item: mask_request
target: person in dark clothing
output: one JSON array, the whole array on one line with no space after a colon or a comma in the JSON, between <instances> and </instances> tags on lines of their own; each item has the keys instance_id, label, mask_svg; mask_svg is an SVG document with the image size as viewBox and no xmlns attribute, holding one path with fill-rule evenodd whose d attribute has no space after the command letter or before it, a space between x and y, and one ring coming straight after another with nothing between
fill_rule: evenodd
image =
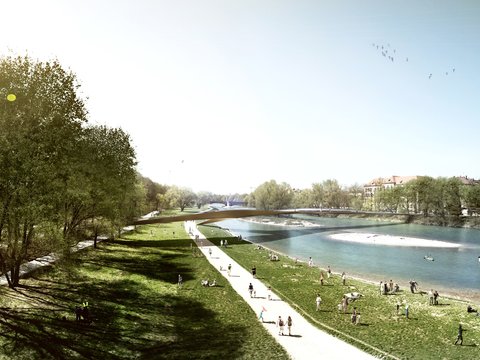
<instances>
[{"instance_id":1,"label":"person in dark clothing","mask_svg":"<svg viewBox=\"0 0 480 360\"><path fill-rule=\"evenodd\" d=\"M458 333L457 338L454 344L457 345L457 344L460 340L460 345L464 344L463 343L463 331L464 331L461 324L459 324Z\"/></svg>"}]
</instances>

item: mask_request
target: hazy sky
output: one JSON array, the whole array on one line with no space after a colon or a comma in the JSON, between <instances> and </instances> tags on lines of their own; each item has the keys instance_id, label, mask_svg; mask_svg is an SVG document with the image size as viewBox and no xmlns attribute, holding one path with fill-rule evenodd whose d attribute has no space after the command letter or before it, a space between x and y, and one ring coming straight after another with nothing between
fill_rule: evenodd
<instances>
[{"instance_id":1,"label":"hazy sky","mask_svg":"<svg viewBox=\"0 0 480 360\"><path fill-rule=\"evenodd\" d=\"M480 114L480 2L475 0L425 1L416 0L386 1L219 0L121 1L1 0L0 55L27 54L42 61L55 58L78 75L90 114L89 122L122 128L131 135L137 153L139 172L157 182L191 187L194 191L206 190L219 193L248 192L267 180L285 181L295 188L309 188L312 183L334 178L344 185L366 182L374 177L396 175L467 176L480 178L479 152Z\"/></svg>"}]
</instances>

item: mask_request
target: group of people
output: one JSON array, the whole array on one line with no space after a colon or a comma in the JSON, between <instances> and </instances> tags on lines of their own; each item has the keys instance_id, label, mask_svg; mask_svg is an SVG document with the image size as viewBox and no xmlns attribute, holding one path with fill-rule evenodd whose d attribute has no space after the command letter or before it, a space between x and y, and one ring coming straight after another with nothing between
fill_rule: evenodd
<instances>
[{"instance_id":1,"label":"group of people","mask_svg":"<svg viewBox=\"0 0 480 360\"><path fill-rule=\"evenodd\" d=\"M216 283L216 279L212 280L214 281L210 283L209 280L210 279L205 279L207 280L201 280L201 285L207 287L213 287L217 285Z\"/></svg>"},{"instance_id":2,"label":"group of people","mask_svg":"<svg viewBox=\"0 0 480 360\"><path fill-rule=\"evenodd\" d=\"M223 240L224 239L220 240L220 246L222 247L226 247L224 248L228 247L228 243L227 239Z\"/></svg>"},{"instance_id":3,"label":"group of people","mask_svg":"<svg viewBox=\"0 0 480 360\"><path fill-rule=\"evenodd\" d=\"M288 332L288 336L291 336L291 330L293 323L291 316L288 316L287 320L285 321L283 320L281 316L279 316L277 321L276 323L279 330L279 335L285 335L284 332L285 325L287 326Z\"/></svg>"},{"instance_id":4,"label":"group of people","mask_svg":"<svg viewBox=\"0 0 480 360\"><path fill-rule=\"evenodd\" d=\"M81 321L83 318L83 321L88 322L90 322L90 314L88 301L83 301L81 306L76 306L75 310L76 320L77 321Z\"/></svg>"},{"instance_id":5,"label":"group of people","mask_svg":"<svg viewBox=\"0 0 480 360\"><path fill-rule=\"evenodd\" d=\"M279 259L278 255L271 252L269 254L269 260L272 261L279 261Z\"/></svg>"},{"instance_id":6,"label":"group of people","mask_svg":"<svg viewBox=\"0 0 480 360\"><path fill-rule=\"evenodd\" d=\"M429 304L432 305L438 305L438 300L439 294L437 290L435 290L431 289L428 293L429 297Z\"/></svg>"},{"instance_id":7,"label":"group of people","mask_svg":"<svg viewBox=\"0 0 480 360\"><path fill-rule=\"evenodd\" d=\"M382 281L380 283L380 294L383 295L392 294L397 292L401 289L400 288L398 284L393 282L393 280L388 281L390 282Z\"/></svg>"}]
</instances>

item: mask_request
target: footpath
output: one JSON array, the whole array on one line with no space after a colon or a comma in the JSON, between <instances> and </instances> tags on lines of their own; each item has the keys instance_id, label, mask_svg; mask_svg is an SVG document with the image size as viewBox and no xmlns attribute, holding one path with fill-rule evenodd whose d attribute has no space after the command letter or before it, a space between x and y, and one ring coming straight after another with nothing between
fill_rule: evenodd
<instances>
[{"instance_id":1,"label":"footpath","mask_svg":"<svg viewBox=\"0 0 480 360\"><path fill-rule=\"evenodd\" d=\"M271 291L271 300L268 300L269 290L260 280L253 278L252 274L243 268L219 248L209 241L205 237L198 229L194 221L185 221L185 228L210 263L228 280L232 287L254 311L258 315L263 310L263 325L269 332L286 350L293 359L318 359L323 358L333 360L342 360L348 358L358 360L376 359L375 357L317 328L310 323L287 303ZM289 315L292 319L292 334L288 337L288 330L285 324L284 336L279 335L279 329L276 324L279 316L286 322ZM248 289L251 282L256 292L256 297L251 298ZM226 271L229 264L231 265L231 275Z\"/></svg>"}]
</instances>

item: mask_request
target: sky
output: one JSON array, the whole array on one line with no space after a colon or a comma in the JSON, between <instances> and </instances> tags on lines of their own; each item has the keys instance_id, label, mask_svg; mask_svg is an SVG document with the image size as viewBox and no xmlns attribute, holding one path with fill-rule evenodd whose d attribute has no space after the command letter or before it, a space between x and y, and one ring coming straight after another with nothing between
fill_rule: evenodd
<instances>
[{"instance_id":1,"label":"sky","mask_svg":"<svg viewBox=\"0 0 480 360\"><path fill-rule=\"evenodd\" d=\"M130 134L137 156L139 173L159 183L224 194L250 192L265 181L286 182L294 188L308 188L314 183L334 178L342 185L363 184L374 178L394 175L465 176L480 178L479 154L480 110L480 2L463 0L362 0L287 0L88 0L78 1L46 0L0 1L2 16L0 23L0 55L28 55L43 62L57 58L62 65L75 73L81 85L80 95L86 99L90 123L121 128Z\"/></svg>"}]
</instances>

